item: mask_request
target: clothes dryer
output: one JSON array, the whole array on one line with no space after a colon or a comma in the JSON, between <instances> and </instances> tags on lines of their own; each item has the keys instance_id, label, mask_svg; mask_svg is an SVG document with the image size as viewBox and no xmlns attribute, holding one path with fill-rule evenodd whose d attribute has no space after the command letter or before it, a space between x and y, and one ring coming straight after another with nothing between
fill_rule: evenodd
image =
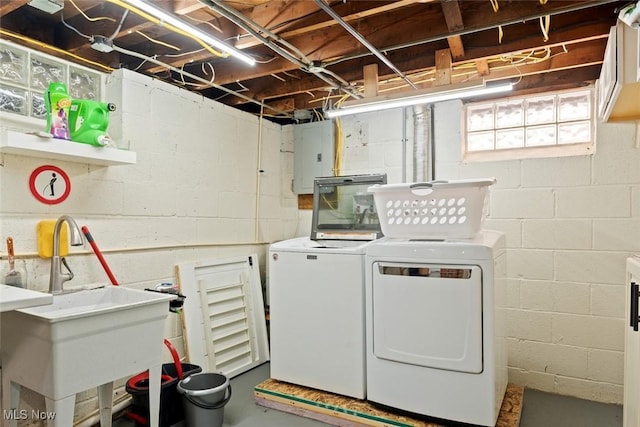
<instances>
[{"instance_id":1,"label":"clothes dryer","mask_svg":"<svg viewBox=\"0 0 640 427\"><path fill-rule=\"evenodd\" d=\"M507 383L507 354L504 324L504 300L506 265L503 236L500 232L482 231L475 238L466 240L420 241L384 238L367 245L365 259L367 399L378 404L436 418L486 426L495 426Z\"/></svg>"}]
</instances>

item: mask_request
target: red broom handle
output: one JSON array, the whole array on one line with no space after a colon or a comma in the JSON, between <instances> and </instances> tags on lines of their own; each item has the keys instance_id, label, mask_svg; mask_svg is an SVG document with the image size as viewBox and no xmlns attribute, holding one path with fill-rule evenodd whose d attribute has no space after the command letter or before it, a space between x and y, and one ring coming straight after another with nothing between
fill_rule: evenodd
<instances>
[{"instance_id":1,"label":"red broom handle","mask_svg":"<svg viewBox=\"0 0 640 427\"><path fill-rule=\"evenodd\" d=\"M116 279L103 256L100 250L94 240L87 226L82 226L81 229L99 260L103 268L111 281L112 285L117 286L119 285Z\"/></svg>"}]
</instances>

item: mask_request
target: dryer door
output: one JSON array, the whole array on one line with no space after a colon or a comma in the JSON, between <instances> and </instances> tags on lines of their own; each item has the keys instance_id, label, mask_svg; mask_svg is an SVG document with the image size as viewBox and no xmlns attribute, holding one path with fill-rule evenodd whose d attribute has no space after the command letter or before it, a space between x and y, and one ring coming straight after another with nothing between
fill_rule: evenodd
<instances>
[{"instance_id":1,"label":"dryer door","mask_svg":"<svg viewBox=\"0 0 640 427\"><path fill-rule=\"evenodd\" d=\"M450 265L374 262L372 279L373 329L373 345L374 355L379 358L421 366L480 374L483 370L482 349L482 269L475 265Z\"/></svg>"}]
</instances>

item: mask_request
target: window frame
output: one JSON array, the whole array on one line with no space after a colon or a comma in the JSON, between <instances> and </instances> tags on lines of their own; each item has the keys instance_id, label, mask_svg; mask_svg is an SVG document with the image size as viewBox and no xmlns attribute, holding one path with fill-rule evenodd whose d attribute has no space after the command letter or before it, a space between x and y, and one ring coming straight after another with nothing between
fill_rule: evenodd
<instances>
[{"instance_id":1,"label":"window frame","mask_svg":"<svg viewBox=\"0 0 640 427\"><path fill-rule=\"evenodd\" d=\"M463 113L461 117L461 157L463 162L478 162L538 158L561 157L591 155L595 153L597 134L597 127L595 85L590 85L586 87L537 93L527 95L498 98L493 100L477 102L468 102L463 105ZM469 106L493 104L493 110L495 116L495 105L519 100L524 102L528 99L542 97L546 95L555 95L580 91L590 91L590 110L591 142L585 142L525 147L496 149L471 151L467 150L468 132L467 128L468 124L467 115ZM512 129L522 129L526 133L527 126L525 118L524 125ZM557 125L565 122L558 122L556 113L556 119L552 124ZM499 129L494 125L492 131Z\"/></svg>"},{"instance_id":2,"label":"window frame","mask_svg":"<svg viewBox=\"0 0 640 427\"><path fill-rule=\"evenodd\" d=\"M6 124L10 123L15 125L38 126L47 119L33 112L34 94L44 96L45 91L32 86L32 59L40 60L48 64L55 64L65 71L64 82L71 94L72 90L71 85L72 74L92 76L95 80L95 85L96 92L94 100L101 102L105 96L105 89L106 73L42 52L20 45L3 38L0 42L0 47L19 53L24 56L25 70L25 77L20 81L15 81L0 78L0 86L6 88L25 92L25 112L16 112L0 109L1 118L0 123Z\"/></svg>"}]
</instances>

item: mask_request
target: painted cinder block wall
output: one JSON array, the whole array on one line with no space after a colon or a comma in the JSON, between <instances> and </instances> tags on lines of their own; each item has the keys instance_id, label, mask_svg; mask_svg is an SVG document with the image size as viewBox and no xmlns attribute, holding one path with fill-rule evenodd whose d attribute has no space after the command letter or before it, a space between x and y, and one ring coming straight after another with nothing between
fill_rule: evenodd
<instances>
[{"instance_id":1,"label":"painted cinder block wall","mask_svg":"<svg viewBox=\"0 0 640 427\"><path fill-rule=\"evenodd\" d=\"M87 225L114 273L123 286L139 288L152 287L161 282L175 282L175 264L186 261L216 259L257 253L262 265L268 242L282 239L294 233L297 222L297 205L289 187L292 175L292 139L283 139L281 126L204 98L196 94L127 70L120 70L107 77L106 100L116 103L117 111L112 113L109 132L120 145L137 152L137 164L105 167L4 154L0 163L0 236L14 236L20 263L26 263L29 275L29 288L47 292L50 262L37 257L36 224L43 219L53 219L68 213L81 225ZM69 199L59 205L50 206L39 203L28 191L28 181L31 171L42 164L54 164L67 172L73 182ZM76 277L64 286L109 282L89 245L71 249L67 259ZM165 334L183 356L182 328L179 315L169 314L165 326ZM81 419L97 407L95 389L77 396L76 420ZM25 391L22 406L44 409L44 398ZM259 157L264 171L259 174L259 197L256 197ZM118 396L123 394L124 380L119 382ZM170 362L169 353L165 352L165 361Z\"/></svg>"},{"instance_id":2,"label":"painted cinder block wall","mask_svg":"<svg viewBox=\"0 0 640 427\"><path fill-rule=\"evenodd\" d=\"M263 264L267 243L309 233L307 214L297 210L297 197L290 191L293 174L293 127L281 127L169 85L123 69L108 78L108 99L118 104L110 129L114 137L139 155L135 166L102 167L54 161L71 175L74 191L63 205L47 206L37 203L28 193L27 180L31 171L48 160L3 154L0 169L0 233L14 236L20 261L27 263L31 288L46 290L49 262L36 258L35 226L38 220L70 214L89 227L122 284L142 288L174 279L174 265L184 260L225 257L257 252ZM640 182L638 132L635 124L599 124L597 153L590 156L464 164L460 154L460 102L451 102L435 106L437 178L446 179L496 176L499 182L491 191L491 207L486 226L506 232L509 257L509 303L510 381L534 388L606 402L621 403L622 381L624 258L640 249ZM403 153L403 116L399 110L344 118L345 142L343 174L387 172L391 183L409 179L411 174L402 168L404 154L407 169L411 168L412 123L408 113ZM88 246L68 257L78 283L106 282L106 277ZM182 352L180 318L169 316L165 333ZM95 408L94 392L79 394L77 410L79 418ZM256 205L259 127L262 131L259 210ZM27 405L42 406L39 397L26 394ZM257 237L255 215L259 215Z\"/></svg>"},{"instance_id":3,"label":"painted cinder block wall","mask_svg":"<svg viewBox=\"0 0 640 427\"><path fill-rule=\"evenodd\" d=\"M507 326L509 346L509 381L536 389L603 402L622 403L623 376L625 260L629 255L640 252L640 132L636 123L599 123L597 127L597 146L595 154L587 156L466 163L462 160L461 139L462 102L452 101L434 106L435 179L455 179L497 177L497 184L491 187L489 214L484 227L502 231L506 234L508 265ZM345 129L354 128L377 129L355 147L345 148L345 173L361 173L387 170L402 157L402 139L397 132L403 121L398 110L342 118ZM401 174L389 173L389 182L401 182ZM412 143L412 125L409 124L408 146ZM411 151L405 150L410 171Z\"/></svg>"}]
</instances>

